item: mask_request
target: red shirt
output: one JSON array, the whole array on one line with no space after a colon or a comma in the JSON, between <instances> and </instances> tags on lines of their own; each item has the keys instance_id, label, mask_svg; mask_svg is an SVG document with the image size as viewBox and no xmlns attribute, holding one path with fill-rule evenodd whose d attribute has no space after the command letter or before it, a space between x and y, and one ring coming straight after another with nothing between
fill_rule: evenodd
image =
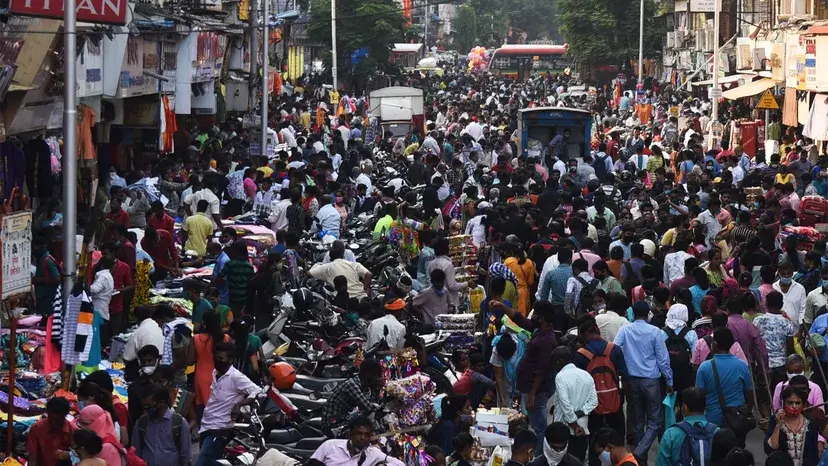
<instances>
[{"instance_id":1,"label":"red shirt","mask_svg":"<svg viewBox=\"0 0 828 466\"><path fill-rule=\"evenodd\" d=\"M116 260L112 272L115 290L134 285L131 271L128 265L120 260ZM123 311L123 293L113 294L110 303L109 314L117 314Z\"/></svg>"},{"instance_id":2,"label":"red shirt","mask_svg":"<svg viewBox=\"0 0 828 466\"><path fill-rule=\"evenodd\" d=\"M152 257L156 267L167 270L178 266L179 260L179 253L175 245L172 235L165 230L157 230L158 239L155 245L149 246L146 235L141 241L142 249Z\"/></svg>"},{"instance_id":3,"label":"red shirt","mask_svg":"<svg viewBox=\"0 0 828 466\"><path fill-rule=\"evenodd\" d=\"M41 419L31 426L27 441L27 451L35 458L39 466L57 466L57 460L54 453L59 450L68 451L71 444L71 437L75 429L74 425L65 420L63 426L60 430L54 430L48 419Z\"/></svg>"},{"instance_id":4,"label":"red shirt","mask_svg":"<svg viewBox=\"0 0 828 466\"><path fill-rule=\"evenodd\" d=\"M454 393L457 394L467 395L471 391L472 387L472 373L471 369L466 369L463 373L454 384L453 387Z\"/></svg>"},{"instance_id":5,"label":"red shirt","mask_svg":"<svg viewBox=\"0 0 828 466\"><path fill-rule=\"evenodd\" d=\"M158 230L163 230L167 231L172 235L174 235L174 219L165 213L162 218L159 219L156 215L152 214L147 217L147 227L152 227Z\"/></svg>"},{"instance_id":6,"label":"red shirt","mask_svg":"<svg viewBox=\"0 0 828 466\"><path fill-rule=\"evenodd\" d=\"M131 273L134 273L136 266L136 248L130 241L126 240L121 243L121 244L116 251L115 255L118 260L128 265L130 269Z\"/></svg>"},{"instance_id":7,"label":"red shirt","mask_svg":"<svg viewBox=\"0 0 828 466\"><path fill-rule=\"evenodd\" d=\"M130 228L130 218L128 213L121 208L117 213L109 212L106 214L106 218L114 223L123 224L127 229Z\"/></svg>"}]
</instances>

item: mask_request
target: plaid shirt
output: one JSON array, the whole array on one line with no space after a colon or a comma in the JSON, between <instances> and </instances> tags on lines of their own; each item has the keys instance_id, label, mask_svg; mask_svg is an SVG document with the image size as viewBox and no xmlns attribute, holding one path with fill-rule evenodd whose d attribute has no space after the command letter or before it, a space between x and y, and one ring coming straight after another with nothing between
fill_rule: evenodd
<instances>
[{"instance_id":1,"label":"plaid shirt","mask_svg":"<svg viewBox=\"0 0 828 466\"><path fill-rule=\"evenodd\" d=\"M363 390L358 378L354 377L343 382L336 387L330 396L322 411L322 424L323 430L338 422L344 420L347 415L353 411L355 407L362 411L367 411L371 410L373 404L370 390Z\"/></svg>"},{"instance_id":2,"label":"plaid shirt","mask_svg":"<svg viewBox=\"0 0 828 466\"><path fill-rule=\"evenodd\" d=\"M454 193L454 194L458 194L462 191L463 175L463 170L458 170L453 169L446 172L445 176L445 180Z\"/></svg>"},{"instance_id":3,"label":"plaid shirt","mask_svg":"<svg viewBox=\"0 0 828 466\"><path fill-rule=\"evenodd\" d=\"M580 303L580 296L583 286L584 286L581 281L574 277L570 277L567 281L564 303L564 310L567 315L574 316L576 311ZM587 272L583 272L577 276L586 283L588 284L594 280Z\"/></svg>"}]
</instances>

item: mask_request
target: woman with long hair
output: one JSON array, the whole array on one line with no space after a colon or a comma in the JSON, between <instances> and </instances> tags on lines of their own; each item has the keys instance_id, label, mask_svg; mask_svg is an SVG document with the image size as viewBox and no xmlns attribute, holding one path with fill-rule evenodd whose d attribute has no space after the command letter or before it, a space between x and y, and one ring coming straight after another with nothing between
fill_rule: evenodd
<instances>
[{"instance_id":1,"label":"woman with long hair","mask_svg":"<svg viewBox=\"0 0 828 466\"><path fill-rule=\"evenodd\" d=\"M691 313L700 313L701 306L703 298L707 295L711 288L710 280L707 271L700 267L696 267L691 273L695 281L695 284L689 288L691 295L692 309Z\"/></svg>"},{"instance_id":2,"label":"woman with long hair","mask_svg":"<svg viewBox=\"0 0 828 466\"><path fill-rule=\"evenodd\" d=\"M509 256L504 263L515 276L517 280L517 305L516 309L524 316L528 316L531 304L531 288L534 284L536 279L536 269L533 261L527 258L526 254L520 246L515 244L509 254Z\"/></svg>"},{"instance_id":3,"label":"woman with long hair","mask_svg":"<svg viewBox=\"0 0 828 466\"><path fill-rule=\"evenodd\" d=\"M118 416L115 410L111 391L107 392L105 389L94 382L85 379L78 385L77 395L78 399L77 403L80 410L90 406L99 406L108 413L113 421L114 428L116 436L124 445L128 445L127 425L122 425L118 420Z\"/></svg>"},{"instance_id":4,"label":"woman with long hair","mask_svg":"<svg viewBox=\"0 0 828 466\"><path fill-rule=\"evenodd\" d=\"M430 429L426 437L428 444L439 446L445 454L450 455L454 452L452 440L460 432L469 427L469 417L471 413L471 407L468 398L464 395L447 395L441 402L441 412L439 421Z\"/></svg>"},{"instance_id":5,"label":"woman with long hair","mask_svg":"<svg viewBox=\"0 0 828 466\"><path fill-rule=\"evenodd\" d=\"M765 450L768 455L778 451L786 451L793 460L794 464L798 466L816 466L820 461L819 446L819 428L816 422L810 420L802 413L808 398L799 387L791 385L785 388L782 393L783 407L771 418L765 441Z\"/></svg>"},{"instance_id":6,"label":"woman with long hair","mask_svg":"<svg viewBox=\"0 0 828 466\"><path fill-rule=\"evenodd\" d=\"M489 267L489 279L501 278L505 280L505 289L502 295L502 299L511 302L514 306L518 301L518 280L516 276L504 263L498 262L494 262ZM491 295L490 291L487 289L487 295Z\"/></svg>"},{"instance_id":7,"label":"woman with long hair","mask_svg":"<svg viewBox=\"0 0 828 466\"><path fill-rule=\"evenodd\" d=\"M193 337L188 352L188 366L195 364L195 404L199 413L203 412L203 409L210 397L214 366L214 348L217 343L229 341L229 337L223 332L219 315L214 312L207 312L203 317L201 332Z\"/></svg>"},{"instance_id":8,"label":"woman with long hair","mask_svg":"<svg viewBox=\"0 0 828 466\"><path fill-rule=\"evenodd\" d=\"M257 335L249 333L252 327L251 317L244 316L240 319L233 322L230 327L230 335L233 340L235 348L235 365L238 370L252 380L257 380L260 376L260 363L264 358L262 352L262 341Z\"/></svg>"}]
</instances>

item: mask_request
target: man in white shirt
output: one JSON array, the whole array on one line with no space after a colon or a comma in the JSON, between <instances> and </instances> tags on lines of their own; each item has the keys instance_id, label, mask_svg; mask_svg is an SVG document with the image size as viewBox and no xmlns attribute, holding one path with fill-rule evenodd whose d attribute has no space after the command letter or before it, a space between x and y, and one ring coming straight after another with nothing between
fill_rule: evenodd
<instances>
[{"instance_id":1,"label":"man in white shirt","mask_svg":"<svg viewBox=\"0 0 828 466\"><path fill-rule=\"evenodd\" d=\"M475 121L471 121L465 128L465 132L469 134L475 141L480 141L481 138L483 138L484 134L482 126Z\"/></svg>"},{"instance_id":2,"label":"man in white shirt","mask_svg":"<svg viewBox=\"0 0 828 466\"><path fill-rule=\"evenodd\" d=\"M348 283L348 292L350 297L361 299L369 295L372 276L371 272L361 264L357 262L353 263L349 262L344 259L344 245L341 247L335 247L331 249L330 254L331 262L326 264L315 264L309 271L310 275L318 279L326 281L329 285L333 286L335 278L339 276L344 276Z\"/></svg>"},{"instance_id":3,"label":"man in white shirt","mask_svg":"<svg viewBox=\"0 0 828 466\"><path fill-rule=\"evenodd\" d=\"M613 342L620 328L630 323L628 319L618 312L626 314L626 306L621 307L615 306L611 303L607 303L607 309L604 313L598 314L594 317L600 333L601 338L607 341Z\"/></svg>"},{"instance_id":4,"label":"man in white shirt","mask_svg":"<svg viewBox=\"0 0 828 466\"><path fill-rule=\"evenodd\" d=\"M366 192L370 195L372 192L372 183L370 177L364 174L359 167L353 167L352 172L352 179L355 180L355 185L364 184L367 188Z\"/></svg>"},{"instance_id":5,"label":"man in white shirt","mask_svg":"<svg viewBox=\"0 0 828 466\"><path fill-rule=\"evenodd\" d=\"M90 286L90 292L93 306L105 321L110 321L110 316L109 308L114 290L114 281L111 270L114 265L114 261L112 257L102 257L97 264L98 269L93 282ZM104 335L110 337L112 335Z\"/></svg>"},{"instance_id":6,"label":"man in white shirt","mask_svg":"<svg viewBox=\"0 0 828 466\"><path fill-rule=\"evenodd\" d=\"M389 349L402 349L405 342L406 326L399 322L399 318L406 305L405 301L401 299L396 300L385 304L386 315L371 322L367 329L366 348L372 349L384 339L388 345Z\"/></svg>"},{"instance_id":7,"label":"man in white shirt","mask_svg":"<svg viewBox=\"0 0 828 466\"><path fill-rule=\"evenodd\" d=\"M383 464L390 466L404 466L403 462L388 455L378 448L370 445L374 433L372 423L366 418L361 418L354 421L351 427L349 439L330 439L321 444L311 457L314 462L328 466L376 466Z\"/></svg>"},{"instance_id":8,"label":"man in white shirt","mask_svg":"<svg viewBox=\"0 0 828 466\"><path fill-rule=\"evenodd\" d=\"M708 209L701 213L696 219L706 227L706 234L708 245L713 245L716 236L722 229L722 227L717 218L717 217L721 210L721 200L714 198L708 202Z\"/></svg>"},{"instance_id":9,"label":"man in white shirt","mask_svg":"<svg viewBox=\"0 0 828 466\"><path fill-rule=\"evenodd\" d=\"M734 187L738 187L739 183L741 183L745 176L744 170L739 164L739 159L734 156L727 159L728 169L732 175L732 183Z\"/></svg>"},{"instance_id":10,"label":"man in white shirt","mask_svg":"<svg viewBox=\"0 0 828 466\"><path fill-rule=\"evenodd\" d=\"M783 311L794 325L798 328L802 322L806 308L807 294L804 286L794 281L793 280L794 271L791 262L782 262L778 267L779 280L773 284L774 290L779 291L783 296Z\"/></svg>"},{"instance_id":11,"label":"man in white shirt","mask_svg":"<svg viewBox=\"0 0 828 466\"><path fill-rule=\"evenodd\" d=\"M273 232L287 229L288 221L286 216L287 208L291 205L290 194L290 190L286 188L282 188L280 195L280 199L271 202L270 214L268 219L271 223Z\"/></svg>"},{"instance_id":12,"label":"man in white shirt","mask_svg":"<svg viewBox=\"0 0 828 466\"><path fill-rule=\"evenodd\" d=\"M295 136L286 122L279 131L279 135L284 142L290 148L294 148L298 147L297 141Z\"/></svg>"},{"instance_id":13,"label":"man in white shirt","mask_svg":"<svg viewBox=\"0 0 828 466\"><path fill-rule=\"evenodd\" d=\"M315 217L316 221L312 227L311 231L316 232L324 232L325 235L329 235L338 238L341 230L342 222L342 218L339 212L332 203L332 199L330 195L324 195L319 198L320 208Z\"/></svg>"},{"instance_id":14,"label":"man in white shirt","mask_svg":"<svg viewBox=\"0 0 828 466\"><path fill-rule=\"evenodd\" d=\"M158 349L159 354L163 354L164 344L165 340L162 329L159 325L152 317L155 312L155 308L140 306L135 309L136 314L136 318L140 320L140 324L136 330L131 334L125 345L124 350L122 355L125 362L129 363L137 360L138 356L138 351L145 346L150 345L154 346Z\"/></svg>"},{"instance_id":15,"label":"man in white shirt","mask_svg":"<svg viewBox=\"0 0 828 466\"><path fill-rule=\"evenodd\" d=\"M555 378L555 385L553 422L560 422L570 427L571 436L568 449L569 453L578 458L584 458L589 441L588 416L598 405L597 394L594 378L587 372L575 366L571 350L564 346L559 346L552 351L553 364L557 370Z\"/></svg>"},{"instance_id":16,"label":"man in white shirt","mask_svg":"<svg viewBox=\"0 0 828 466\"><path fill-rule=\"evenodd\" d=\"M206 214L212 221L215 229L221 227L220 206L220 202L218 198L212 190L210 186L202 185L199 179L195 176L190 179L193 187L192 194L185 197L183 201L185 206L185 217L197 214L197 205L200 200L206 200L209 206Z\"/></svg>"}]
</instances>

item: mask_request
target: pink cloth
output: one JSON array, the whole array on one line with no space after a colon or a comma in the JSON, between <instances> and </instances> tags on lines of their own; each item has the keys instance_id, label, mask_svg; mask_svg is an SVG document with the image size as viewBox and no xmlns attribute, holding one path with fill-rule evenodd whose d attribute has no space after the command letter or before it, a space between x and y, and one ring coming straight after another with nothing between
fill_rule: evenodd
<instances>
[{"instance_id":1,"label":"pink cloth","mask_svg":"<svg viewBox=\"0 0 828 466\"><path fill-rule=\"evenodd\" d=\"M705 361L710 353L710 350L705 340L703 338L698 340L693 350L691 359L691 363L698 367ZM730 349L730 353L747 364L748 364L747 358L738 342L734 342Z\"/></svg>"},{"instance_id":2,"label":"pink cloth","mask_svg":"<svg viewBox=\"0 0 828 466\"><path fill-rule=\"evenodd\" d=\"M110 465L117 465L121 464L120 447L120 442L117 447L105 441L109 437L117 440L114 424L110 414L97 405L90 405L81 410L78 417L78 427L92 430L100 437L104 440L102 451L97 456L104 460Z\"/></svg>"},{"instance_id":3,"label":"pink cloth","mask_svg":"<svg viewBox=\"0 0 828 466\"><path fill-rule=\"evenodd\" d=\"M251 178L245 178L243 182L243 186L246 196L250 199L255 199L257 188L255 181Z\"/></svg>"},{"instance_id":4,"label":"pink cloth","mask_svg":"<svg viewBox=\"0 0 828 466\"><path fill-rule=\"evenodd\" d=\"M822 392L819 386L809 380L809 386L810 392L807 400L810 405L815 406L821 406L818 408L824 411L823 402L823 397ZM783 390L787 385L787 382L779 382L775 388L773 398L773 411L774 413L782 407L781 402L781 394Z\"/></svg>"}]
</instances>

